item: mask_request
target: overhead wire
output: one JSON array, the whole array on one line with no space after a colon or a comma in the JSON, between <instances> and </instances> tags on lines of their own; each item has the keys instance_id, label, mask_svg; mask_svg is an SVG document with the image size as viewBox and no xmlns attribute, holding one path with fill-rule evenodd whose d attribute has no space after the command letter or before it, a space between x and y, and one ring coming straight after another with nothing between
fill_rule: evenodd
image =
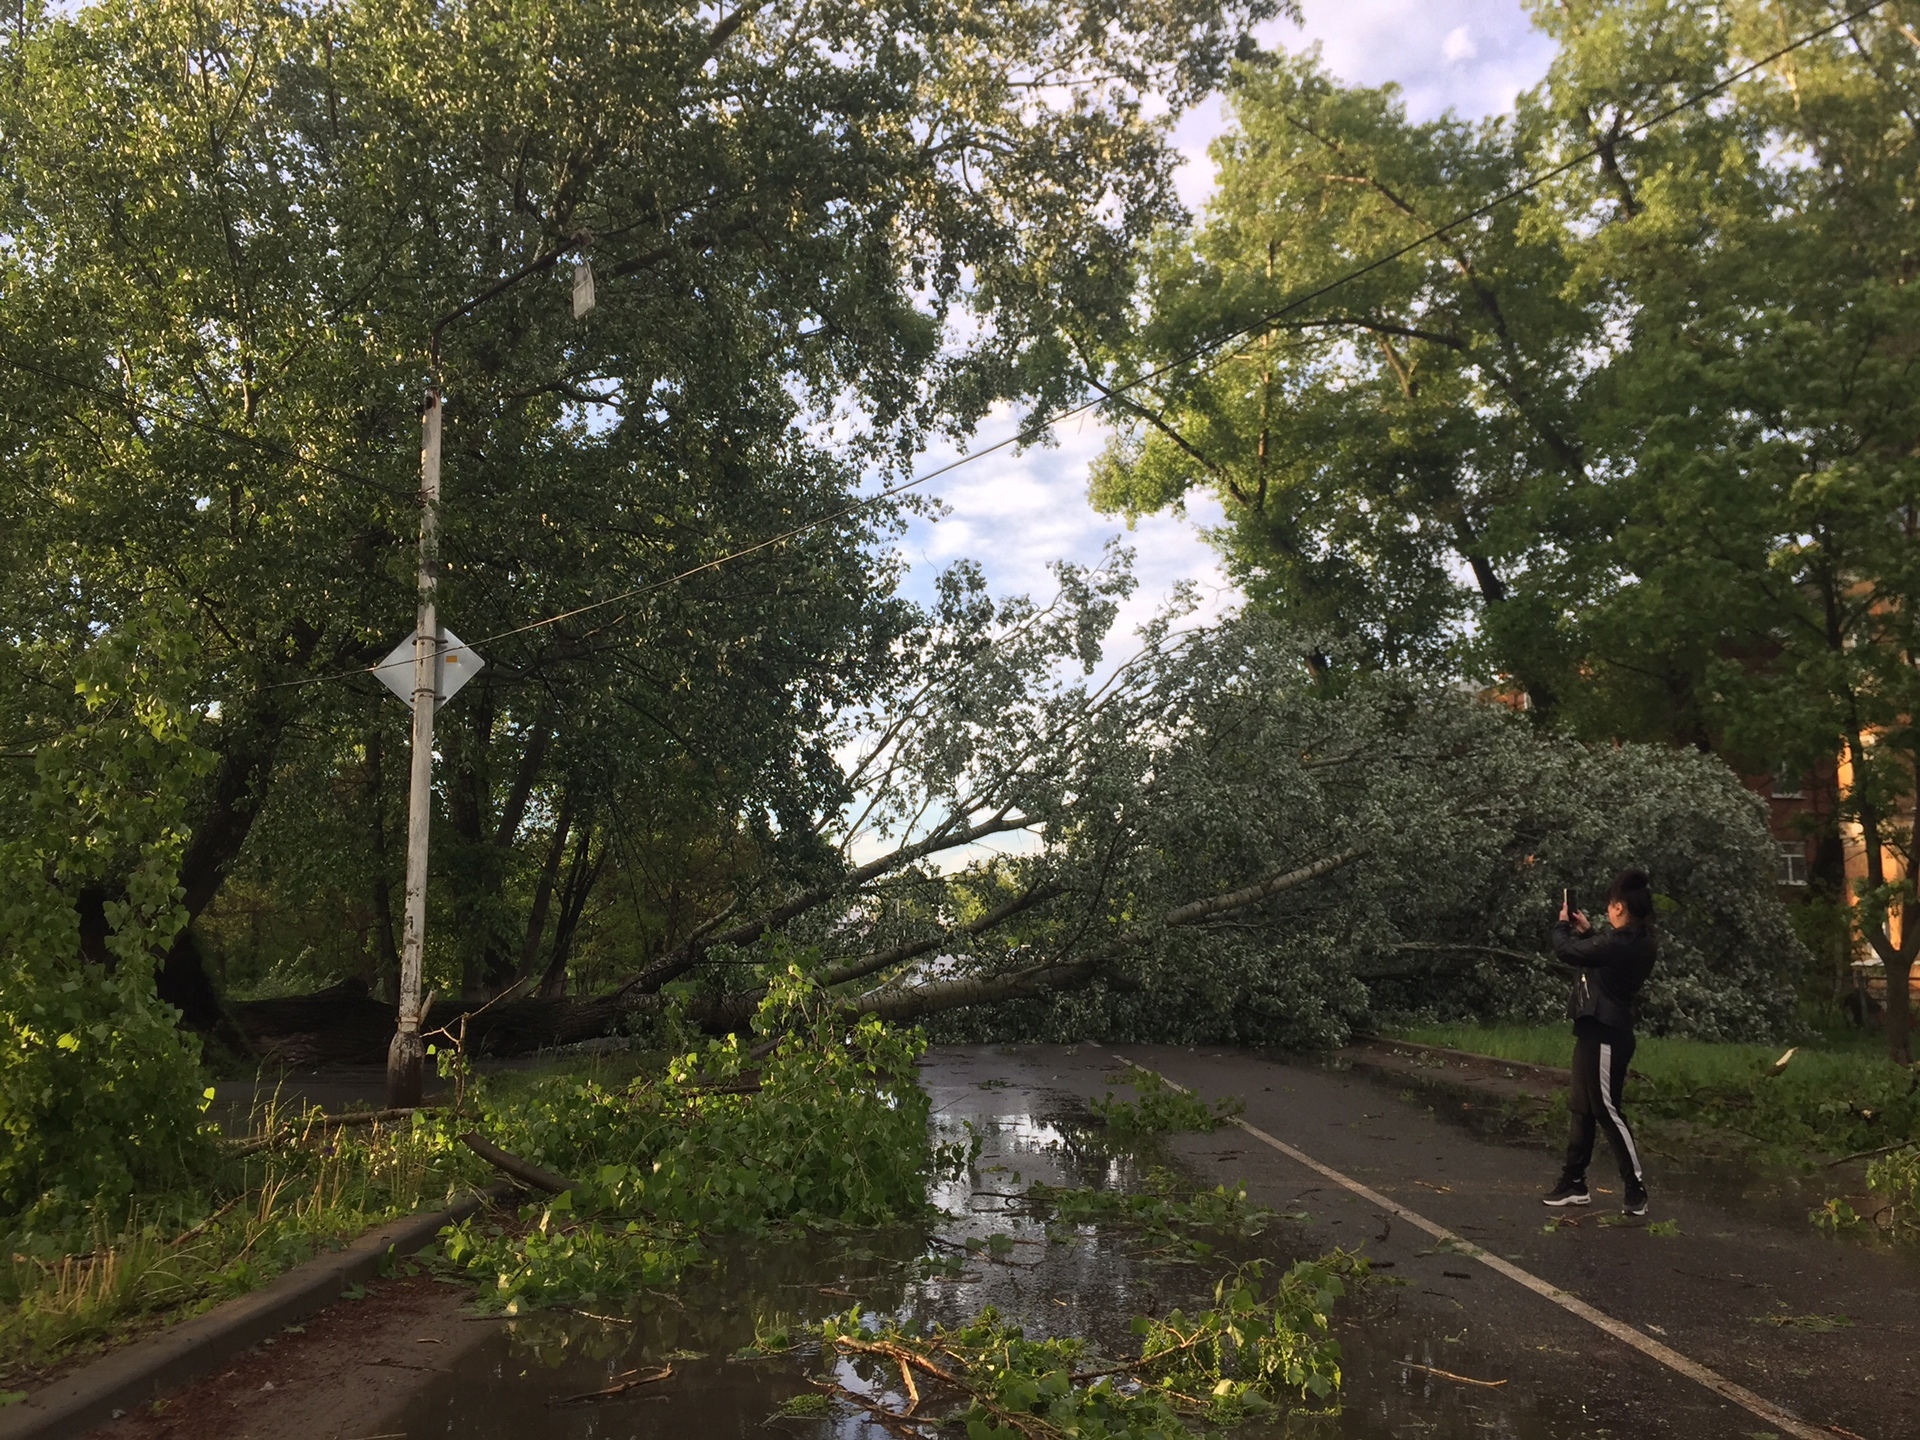
<instances>
[{"instance_id":1,"label":"overhead wire","mask_svg":"<svg viewBox=\"0 0 1920 1440\"><path fill-rule=\"evenodd\" d=\"M1317 300L1406 256L1595 159L1622 138L1637 138L1660 124L1713 99L1786 56L1882 9L1887 0L1870 0L1733 71L1721 79L1626 127L1604 142L1598 142L1361 265L1293 297L1284 303L1120 384L1103 388L1096 397L1027 425L1000 440L773 535L666 576L463 644L471 648L552 627L591 612L647 596L775 547L889 500L1002 450L1030 443L1056 426L1111 404L1117 398L1212 356L1193 379L1222 363L1234 342L1255 337ZM274 683L269 689L317 684L417 663L411 658ZM239 439L249 439L220 427L220 433Z\"/></svg>"},{"instance_id":2,"label":"overhead wire","mask_svg":"<svg viewBox=\"0 0 1920 1440\"><path fill-rule=\"evenodd\" d=\"M1608 141L1594 144L1364 264L1288 300L1285 304L1210 340L1080 404L1037 421L1000 440L788 530L654 581L467 643L474 647L557 625L599 609L636 599L776 546L913 489L999 451L1028 443L1056 426L1112 403L1115 399L1255 336L1326 295L1390 264L1599 157L1605 148L1623 138L1637 137L1672 118L1709 101L1791 53L1829 35L1881 8L1887 0L1870 1L1748 63L1714 83L1626 127ZM378 671L384 664L286 683L296 685ZM394 665L413 665L411 658Z\"/></svg>"}]
</instances>

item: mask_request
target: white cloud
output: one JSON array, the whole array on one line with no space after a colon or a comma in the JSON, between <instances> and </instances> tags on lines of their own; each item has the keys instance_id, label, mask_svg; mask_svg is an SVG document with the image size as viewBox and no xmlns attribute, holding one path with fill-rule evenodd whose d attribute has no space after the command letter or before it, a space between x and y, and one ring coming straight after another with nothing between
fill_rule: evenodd
<instances>
[{"instance_id":1,"label":"white cloud","mask_svg":"<svg viewBox=\"0 0 1920 1440\"><path fill-rule=\"evenodd\" d=\"M1552 41L1534 29L1516 0L1303 0L1303 23L1273 22L1259 33L1264 46L1298 52L1318 43L1327 69L1345 81L1364 85L1399 84L1410 117L1419 122L1449 111L1477 119L1510 110L1518 94L1541 80L1553 53ZM1224 107L1216 98L1182 117L1173 137L1183 159L1178 181L1182 200L1196 212L1212 186L1212 171L1206 147L1225 127Z\"/></svg>"},{"instance_id":2,"label":"white cloud","mask_svg":"<svg viewBox=\"0 0 1920 1440\"><path fill-rule=\"evenodd\" d=\"M1442 55L1449 63L1456 64L1477 58L1478 50L1471 35L1470 27L1463 24L1448 32L1442 43Z\"/></svg>"},{"instance_id":3,"label":"white cloud","mask_svg":"<svg viewBox=\"0 0 1920 1440\"><path fill-rule=\"evenodd\" d=\"M1476 118L1509 110L1519 92L1539 82L1552 55L1552 41L1536 30L1516 0L1303 0L1304 26L1275 33L1272 38L1292 50L1319 40L1327 67L1348 82L1372 85L1396 82L1402 86L1410 115L1417 120L1433 119L1448 109Z\"/></svg>"},{"instance_id":4,"label":"white cloud","mask_svg":"<svg viewBox=\"0 0 1920 1440\"><path fill-rule=\"evenodd\" d=\"M1134 550L1138 591L1122 608L1109 641L1109 654L1125 651L1135 629L1164 607L1177 584L1190 581L1201 591L1201 619L1217 615L1238 597L1198 526L1216 524L1225 517L1210 496L1195 496L1187 518L1164 514L1142 518L1130 532L1122 520L1097 514L1086 499L1088 468L1110 437L1107 428L1091 416L1061 425L1054 447L999 451L941 477L932 487L949 511L942 520L913 522L899 548L911 567L906 592L924 598L934 573L961 558L979 562L995 594L1051 595L1055 583L1048 567L1057 560L1093 564L1110 538L1119 537ZM1002 411L991 418L973 448L982 449L1013 429L1013 418ZM955 457L938 449L923 457L921 469L933 469Z\"/></svg>"}]
</instances>

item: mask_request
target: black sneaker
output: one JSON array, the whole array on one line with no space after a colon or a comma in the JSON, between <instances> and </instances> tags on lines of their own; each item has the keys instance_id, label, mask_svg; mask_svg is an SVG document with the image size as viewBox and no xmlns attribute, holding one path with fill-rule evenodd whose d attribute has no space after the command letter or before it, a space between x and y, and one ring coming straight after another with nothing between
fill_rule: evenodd
<instances>
[{"instance_id":1,"label":"black sneaker","mask_svg":"<svg viewBox=\"0 0 1920 1440\"><path fill-rule=\"evenodd\" d=\"M1543 1203L1550 1207L1583 1206L1588 1205L1591 1199L1586 1182L1582 1180L1563 1180L1543 1198Z\"/></svg>"},{"instance_id":2,"label":"black sneaker","mask_svg":"<svg viewBox=\"0 0 1920 1440\"><path fill-rule=\"evenodd\" d=\"M1644 1216L1648 1213L1649 1205L1648 1193L1643 1186L1630 1186L1626 1189L1623 1201L1623 1212L1630 1216Z\"/></svg>"}]
</instances>

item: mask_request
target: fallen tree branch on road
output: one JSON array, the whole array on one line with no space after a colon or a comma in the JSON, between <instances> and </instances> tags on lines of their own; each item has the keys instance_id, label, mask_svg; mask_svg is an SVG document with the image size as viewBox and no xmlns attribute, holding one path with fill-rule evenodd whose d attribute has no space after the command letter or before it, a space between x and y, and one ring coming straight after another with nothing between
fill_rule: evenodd
<instances>
[{"instance_id":1,"label":"fallen tree branch on road","mask_svg":"<svg viewBox=\"0 0 1920 1440\"><path fill-rule=\"evenodd\" d=\"M642 1376L637 1370L625 1372L625 1376L636 1377L620 1379L617 1383L599 1390L585 1392L549 1402L557 1406L615 1398L639 1387L660 1382L670 1378L674 1373L672 1364L666 1364L655 1373Z\"/></svg>"},{"instance_id":2,"label":"fallen tree branch on road","mask_svg":"<svg viewBox=\"0 0 1920 1440\"><path fill-rule=\"evenodd\" d=\"M1405 1368L1419 1371L1458 1383L1484 1388L1500 1388L1510 1383L1505 1379L1487 1380L1464 1376L1435 1367L1411 1361L1400 1361L1401 1365Z\"/></svg>"},{"instance_id":3,"label":"fallen tree branch on road","mask_svg":"<svg viewBox=\"0 0 1920 1440\"><path fill-rule=\"evenodd\" d=\"M1106 955L1076 961L1043 964L1000 975L958 976L896 989L881 987L857 998L846 1007L852 1015L872 1015L893 1023L901 1023L950 1009L1022 999L1036 998L1078 987L1091 981L1114 957Z\"/></svg>"},{"instance_id":4,"label":"fallen tree branch on road","mask_svg":"<svg viewBox=\"0 0 1920 1440\"><path fill-rule=\"evenodd\" d=\"M968 923L946 930L938 935L827 967L815 977L824 988L852 981L933 952L959 936L973 937L988 932L1012 918L1063 893L1065 888L1056 884L1035 888Z\"/></svg>"},{"instance_id":5,"label":"fallen tree branch on road","mask_svg":"<svg viewBox=\"0 0 1920 1440\"><path fill-rule=\"evenodd\" d=\"M1360 851L1349 851L1313 862L1308 865L1270 877L1247 887L1215 897L1191 902L1168 913L1163 923L1170 928L1192 924L1212 916L1247 907L1319 878L1360 859Z\"/></svg>"},{"instance_id":6,"label":"fallen tree branch on road","mask_svg":"<svg viewBox=\"0 0 1920 1440\"><path fill-rule=\"evenodd\" d=\"M579 1190L577 1184L520 1158L494 1145L475 1132L469 1131L459 1137L462 1143L502 1172L531 1188L554 1194Z\"/></svg>"}]
</instances>

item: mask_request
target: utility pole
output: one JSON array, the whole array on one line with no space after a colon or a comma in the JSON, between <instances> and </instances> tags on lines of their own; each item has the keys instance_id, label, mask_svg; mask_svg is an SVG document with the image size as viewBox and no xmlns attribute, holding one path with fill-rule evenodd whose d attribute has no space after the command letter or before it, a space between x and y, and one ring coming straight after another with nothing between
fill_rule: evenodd
<instances>
[{"instance_id":1,"label":"utility pole","mask_svg":"<svg viewBox=\"0 0 1920 1440\"><path fill-rule=\"evenodd\" d=\"M425 1047L420 1033L423 1018L421 992L428 870L428 844L431 807L434 714L439 691L440 635L437 612L437 527L440 492L442 402L437 374L429 389L424 413L421 470L421 509L412 700L413 719L404 924L396 1033L390 1043L387 1067L387 1103L390 1108L419 1106L423 1095Z\"/></svg>"},{"instance_id":2,"label":"utility pole","mask_svg":"<svg viewBox=\"0 0 1920 1440\"><path fill-rule=\"evenodd\" d=\"M423 1099L425 1045L420 1031L425 1017L421 991L425 935L435 706L449 697L484 663L439 626L437 599L438 569L437 540L442 444L441 337L445 327L531 276L546 272L569 250L581 250L573 276L572 311L578 321L595 307L594 279L583 249L590 239L583 232L550 250L436 321L430 332L429 356L431 377L423 419L420 504L421 511L412 689L412 742L404 922L396 1031L390 1043L387 1067L387 1106L394 1109L416 1107ZM446 675L443 667L464 659L457 676Z\"/></svg>"}]
</instances>

